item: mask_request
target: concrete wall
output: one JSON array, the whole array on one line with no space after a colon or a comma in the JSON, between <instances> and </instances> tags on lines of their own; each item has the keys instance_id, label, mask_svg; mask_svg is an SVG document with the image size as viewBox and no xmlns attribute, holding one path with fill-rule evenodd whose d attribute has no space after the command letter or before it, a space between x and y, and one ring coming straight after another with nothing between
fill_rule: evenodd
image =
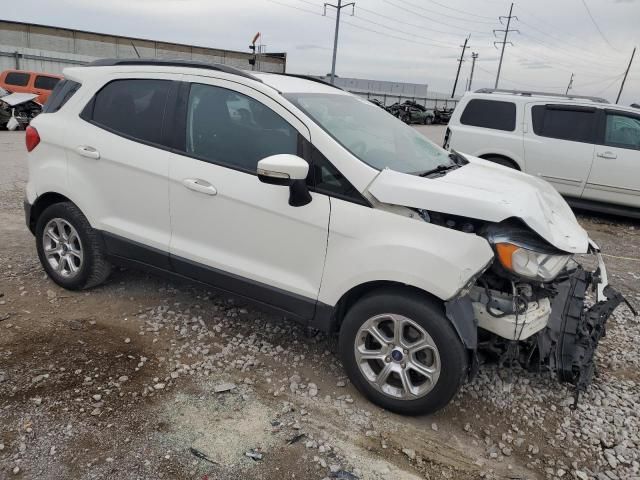
<instances>
[{"instance_id":1,"label":"concrete wall","mask_svg":"<svg viewBox=\"0 0 640 480\"><path fill-rule=\"evenodd\" d=\"M176 58L224 64L247 70L251 68L248 62L252 55L247 52L241 52L117 36L59 28L14 22L0 21L0 71L16 68L54 73L61 73L62 69L68 66L82 64L101 58L136 58L136 49L141 58ZM284 73L286 66L286 55L263 56L259 64L262 71Z\"/></svg>"}]
</instances>

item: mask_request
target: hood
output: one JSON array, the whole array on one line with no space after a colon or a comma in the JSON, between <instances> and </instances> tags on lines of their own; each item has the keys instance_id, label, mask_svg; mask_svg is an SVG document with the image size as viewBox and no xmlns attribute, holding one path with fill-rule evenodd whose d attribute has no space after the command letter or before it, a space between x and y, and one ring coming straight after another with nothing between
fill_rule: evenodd
<instances>
[{"instance_id":1,"label":"hood","mask_svg":"<svg viewBox=\"0 0 640 480\"><path fill-rule=\"evenodd\" d=\"M588 234L579 224L567 203L549 183L536 177L474 157L464 156L469 160L468 164L435 178L424 178L387 169L380 172L367 189L379 202L434 211L494 222L498 222L513 217L520 219L548 242L560 250L572 253L586 253L588 249Z\"/></svg>"},{"instance_id":2,"label":"hood","mask_svg":"<svg viewBox=\"0 0 640 480\"><path fill-rule=\"evenodd\" d=\"M12 93L4 96L0 96L0 101L7 103L10 107L14 107L21 104L31 101L38 97L38 94L22 93Z\"/></svg>"}]
</instances>

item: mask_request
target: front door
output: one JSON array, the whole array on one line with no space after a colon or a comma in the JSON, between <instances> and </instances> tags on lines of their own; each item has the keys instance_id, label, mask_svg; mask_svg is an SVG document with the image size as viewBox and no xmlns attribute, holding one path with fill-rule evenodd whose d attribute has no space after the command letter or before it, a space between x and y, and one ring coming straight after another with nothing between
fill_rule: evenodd
<instances>
[{"instance_id":1,"label":"front door","mask_svg":"<svg viewBox=\"0 0 640 480\"><path fill-rule=\"evenodd\" d=\"M201 77L185 77L189 82L183 90L184 106L184 136L177 141L181 154L172 154L169 169L172 236L170 248L173 265L177 272L200 280L231 292L253 298L271 306L307 318L312 318L320 286L326 252L330 206L328 196L312 193L312 202L302 207L289 206L289 187L260 183L256 173L257 161L268 156L281 153L300 154L301 136L309 140L309 132L302 122L282 106L262 93L234 82Z\"/></svg>"},{"instance_id":2,"label":"front door","mask_svg":"<svg viewBox=\"0 0 640 480\"><path fill-rule=\"evenodd\" d=\"M583 196L584 198L636 207L640 207L640 115L627 112L606 109L604 113L604 138L595 148L593 164Z\"/></svg>"}]
</instances>

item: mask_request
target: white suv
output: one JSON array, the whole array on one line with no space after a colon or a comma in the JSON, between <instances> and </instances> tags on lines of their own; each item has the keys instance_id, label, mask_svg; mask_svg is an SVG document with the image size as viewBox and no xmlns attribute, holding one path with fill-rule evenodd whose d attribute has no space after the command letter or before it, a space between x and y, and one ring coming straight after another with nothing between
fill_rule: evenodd
<instances>
[{"instance_id":1,"label":"white suv","mask_svg":"<svg viewBox=\"0 0 640 480\"><path fill-rule=\"evenodd\" d=\"M29 173L25 204L26 222L35 236L41 264L54 282L68 289L88 289L108 279L111 263L123 263L196 280L271 308L316 329L339 333L342 361L355 386L378 405L405 414L432 412L447 404L465 379L478 369L478 347L510 355L517 340L521 357L551 369L560 379L584 388L591 378L594 352L609 314L623 298L609 286L600 254L559 194L543 180L486 161L447 152L373 104L319 81L284 75L242 72L228 67L176 61L112 60L67 70L45 108L28 129ZM600 263L597 272L587 272L572 259L573 254L592 252ZM597 287L597 304L588 311L583 304L588 286Z\"/></svg>"},{"instance_id":2,"label":"white suv","mask_svg":"<svg viewBox=\"0 0 640 480\"><path fill-rule=\"evenodd\" d=\"M476 156L538 176L548 181L574 206L598 211L614 213L640 218L640 113L636 108L611 105L601 98L560 95L503 90L482 89L464 95L453 113L445 139L445 147Z\"/></svg>"}]
</instances>

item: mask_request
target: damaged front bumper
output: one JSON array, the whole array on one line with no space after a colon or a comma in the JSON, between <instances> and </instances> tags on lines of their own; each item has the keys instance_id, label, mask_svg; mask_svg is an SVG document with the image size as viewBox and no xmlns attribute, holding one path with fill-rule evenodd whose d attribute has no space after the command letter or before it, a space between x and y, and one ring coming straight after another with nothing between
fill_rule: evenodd
<instances>
[{"instance_id":1,"label":"damaged front bumper","mask_svg":"<svg viewBox=\"0 0 640 480\"><path fill-rule=\"evenodd\" d=\"M607 321L617 306L626 300L621 294L608 285L606 269L599 250L592 241L590 251L597 257L598 267L595 272L587 272L579 265L568 278L556 284L557 294L553 299L547 327L538 334L537 341L538 354L541 364L556 373L559 381L575 385L577 395L590 384L595 368L594 358L596 349L601 339L605 335ZM596 295L596 302L590 308L586 304L586 293L591 286Z\"/></svg>"},{"instance_id":2,"label":"damaged front bumper","mask_svg":"<svg viewBox=\"0 0 640 480\"><path fill-rule=\"evenodd\" d=\"M545 284L541 294L518 305L517 285L513 283L513 292L501 292L490 288L481 279L471 290L469 294L446 303L446 312L468 349L472 352L470 374L474 375L478 367L477 350L497 355L501 364L511 364L515 359L531 370L549 370L560 380L576 386L576 394L586 389L593 377L595 352L601 339L605 335L607 320L620 303L625 302L624 296L609 286L606 268L599 249L595 243L590 242L589 253L594 255L598 265L595 271L590 272L574 261L572 267L550 284ZM590 288L595 293L595 303L589 307L586 294ZM473 318L474 329L470 324L462 318Z\"/></svg>"}]
</instances>

